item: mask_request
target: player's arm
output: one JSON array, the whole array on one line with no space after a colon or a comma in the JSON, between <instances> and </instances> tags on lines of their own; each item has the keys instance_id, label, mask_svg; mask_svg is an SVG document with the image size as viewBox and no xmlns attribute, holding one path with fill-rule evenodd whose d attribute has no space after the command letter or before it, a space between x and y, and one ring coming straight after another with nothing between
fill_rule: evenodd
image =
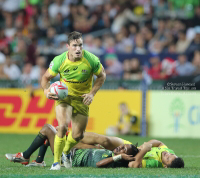
<instances>
[{"instance_id":1,"label":"player's arm","mask_svg":"<svg viewBox=\"0 0 200 178\"><path fill-rule=\"evenodd\" d=\"M121 154L116 156L115 156L104 159L96 163L96 166L99 168L107 167L112 163L123 160L126 161L131 161L135 160L134 156L133 158L132 155Z\"/></svg>"},{"instance_id":2,"label":"player's arm","mask_svg":"<svg viewBox=\"0 0 200 178\"><path fill-rule=\"evenodd\" d=\"M97 78L91 91L90 92L90 93L82 95L83 98L84 96L83 103L86 105L90 105L93 99L93 98L97 92L103 84L106 78L106 74L104 69L102 65L102 69L99 74L95 75L97 76Z\"/></svg>"},{"instance_id":3,"label":"player's arm","mask_svg":"<svg viewBox=\"0 0 200 178\"><path fill-rule=\"evenodd\" d=\"M58 98L55 94L51 93L50 92L50 80L56 76L51 75L49 71L50 70L46 70L45 74L42 76L41 85L42 89L43 88L45 96L50 99L57 100L58 100Z\"/></svg>"},{"instance_id":4,"label":"player's arm","mask_svg":"<svg viewBox=\"0 0 200 178\"><path fill-rule=\"evenodd\" d=\"M73 148L82 149L92 149L90 148L95 149L101 149L101 147L93 145L86 144L81 142L80 142L73 147Z\"/></svg>"},{"instance_id":5,"label":"player's arm","mask_svg":"<svg viewBox=\"0 0 200 178\"><path fill-rule=\"evenodd\" d=\"M147 143L152 144L152 147L160 147L165 145L165 144L158 140L152 139L154 140L151 140L147 142L144 143ZM138 148L142 149L143 145L143 144Z\"/></svg>"},{"instance_id":6,"label":"player's arm","mask_svg":"<svg viewBox=\"0 0 200 178\"><path fill-rule=\"evenodd\" d=\"M106 74L103 65L102 68L101 72L97 75L96 74L97 78L92 89L90 93L93 94L94 97L95 95L100 88L103 84L106 78Z\"/></svg>"},{"instance_id":7,"label":"player's arm","mask_svg":"<svg viewBox=\"0 0 200 178\"><path fill-rule=\"evenodd\" d=\"M147 152L151 150L152 146L152 144L146 143L144 143L143 148L144 149L140 149L142 150L135 156L135 161L130 162L128 165L128 167L135 168L140 168L142 163L142 160L144 156Z\"/></svg>"}]
</instances>

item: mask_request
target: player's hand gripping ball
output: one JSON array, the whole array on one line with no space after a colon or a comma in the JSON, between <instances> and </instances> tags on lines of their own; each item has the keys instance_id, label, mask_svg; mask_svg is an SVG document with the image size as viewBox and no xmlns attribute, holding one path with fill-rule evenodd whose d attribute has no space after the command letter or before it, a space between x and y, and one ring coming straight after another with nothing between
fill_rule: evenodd
<instances>
[{"instance_id":1,"label":"player's hand gripping ball","mask_svg":"<svg viewBox=\"0 0 200 178\"><path fill-rule=\"evenodd\" d=\"M68 95L68 88L63 82L59 81L56 81L58 82L53 82L55 83L51 84L50 89L50 93L56 94L57 97L58 95L59 100L64 100Z\"/></svg>"}]
</instances>

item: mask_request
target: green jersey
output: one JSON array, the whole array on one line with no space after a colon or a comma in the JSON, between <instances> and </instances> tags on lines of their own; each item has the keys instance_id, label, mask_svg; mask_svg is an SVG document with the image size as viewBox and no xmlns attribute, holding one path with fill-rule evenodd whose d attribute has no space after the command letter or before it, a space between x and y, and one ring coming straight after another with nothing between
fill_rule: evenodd
<instances>
[{"instance_id":1,"label":"green jersey","mask_svg":"<svg viewBox=\"0 0 200 178\"><path fill-rule=\"evenodd\" d=\"M93 74L98 75L99 75L102 69L102 66L99 60L96 56L89 52L83 49L82 53L82 57L79 61L73 62L68 59L68 51L63 53L60 55L55 57L52 62L51 62L48 70L49 72L52 76L57 76L55 75L60 74L60 80L68 86L69 95L72 96L80 96L84 94L89 93L92 88L92 84Z\"/></svg>"},{"instance_id":2,"label":"green jersey","mask_svg":"<svg viewBox=\"0 0 200 178\"><path fill-rule=\"evenodd\" d=\"M72 161L72 166L75 167L96 167L96 163L104 159L114 156L114 153L112 151L104 149L79 149L77 150L76 150L73 156ZM128 162L124 162L118 161L119 162L114 162L109 165L108 167L128 167Z\"/></svg>"},{"instance_id":3,"label":"green jersey","mask_svg":"<svg viewBox=\"0 0 200 178\"><path fill-rule=\"evenodd\" d=\"M169 149L168 147L164 145L165 146L158 147L154 147L150 150L152 151L147 152L143 158L142 163L142 168L163 167L162 160L162 152L165 151L169 153L175 154L173 150Z\"/></svg>"}]
</instances>

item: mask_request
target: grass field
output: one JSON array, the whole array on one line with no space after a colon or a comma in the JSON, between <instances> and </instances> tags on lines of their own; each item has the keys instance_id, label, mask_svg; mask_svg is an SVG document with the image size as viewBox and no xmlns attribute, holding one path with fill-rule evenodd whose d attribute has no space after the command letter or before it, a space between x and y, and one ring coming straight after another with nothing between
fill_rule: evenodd
<instances>
[{"instance_id":1,"label":"grass field","mask_svg":"<svg viewBox=\"0 0 200 178\"><path fill-rule=\"evenodd\" d=\"M174 150L176 154L184 159L185 163L185 169L166 169L162 168L142 169L120 168L114 169L82 168L75 168L67 169L63 168L59 171L49 171L50 167L53 161L53 157L49 147L45 160L47 167L37 167L33 168L24 166L18 163L13 163L5 159L5 153L13 153L22 152L26 150L34 138L36 136L34 135L0 134L0 178L8 177L19 178L23 177L30 178L34 177L43 178L51 177L60 178L78 177L85 178L91 178L95 177L102 178L110 177L123 178L131 178L129 177L140 178L146 177L153 178L171 178L180 177L187 178L196 177L200 177L200 139L159 139L162 141L170 148ZM145 141L147 141L152 138L145 138L129 136L123 138L130 141L134 143L138 141L140 145ZM31 160L34 160L36 157L38 152L37 151L32 155Z\"/></svg>"}]
</instances>

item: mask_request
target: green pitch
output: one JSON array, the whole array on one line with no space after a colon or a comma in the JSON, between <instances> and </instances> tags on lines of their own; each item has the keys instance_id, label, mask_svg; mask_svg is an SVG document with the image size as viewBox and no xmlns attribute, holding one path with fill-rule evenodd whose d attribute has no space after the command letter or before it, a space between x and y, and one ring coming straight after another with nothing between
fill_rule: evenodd
<instances>
[{"instance_id":1,"label":"green pitch","mask_svg":"<svg viewBox=\"0 0 200 178\"><path fill-rule=\"evenodd\" d=\"M26 167L18 163L13 163L5 159L5 153L13 153L22 152L26 150L34 138L36 136L34 135L0 134L0 178L8 177L15 178L20 178L24 177L29 178L35 177L40 178L50 178L53 174L55 178L73 178L77 177L84 178L91 178L95 177L102 178L112 177L119 178L131 178L129 177L140 178L146 177L153 178L173 178L178 177L187 178L196 177L200 177L200 139L158 139L163 142L170 148L174 150L176 154L184 159L185 163L185 169L166 169L162 168L148 169L133 169L129 168L109 169L87 168L75 168L67 169L63 168L59 171L49 171L50 167L53 162L53 157L49 147L45 159L47 166L43 168L41 167ZM145 138L129 136L127 137L122 137L134 143L138 141L140 145L145 141L147 141L152 138ZM35 160L38 152L37 151L32 155L31 160Z\"/></svg>"}]
</instances>

